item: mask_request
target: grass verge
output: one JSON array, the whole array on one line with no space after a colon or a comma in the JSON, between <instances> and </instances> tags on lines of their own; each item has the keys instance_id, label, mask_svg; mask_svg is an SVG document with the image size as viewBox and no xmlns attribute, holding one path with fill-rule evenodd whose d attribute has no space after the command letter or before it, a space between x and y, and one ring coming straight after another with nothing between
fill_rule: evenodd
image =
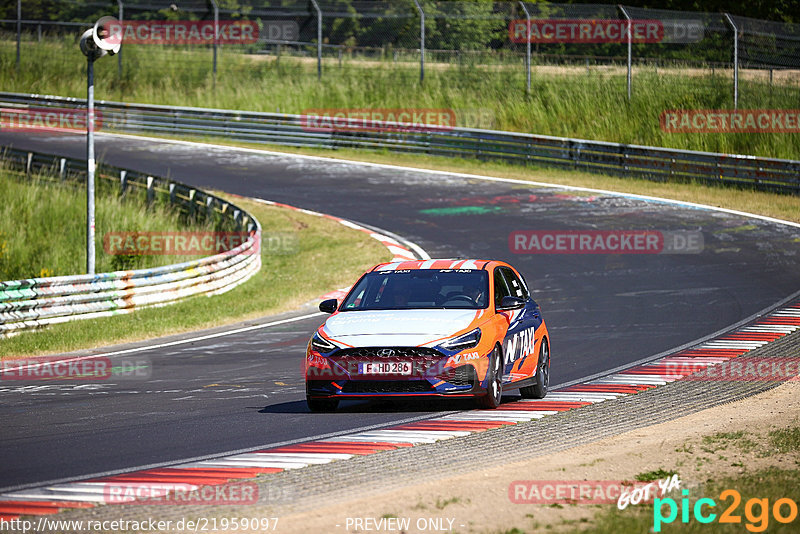
<instances>
[{"instance_id":1,"label":"grass verge","mask_svg":"<svg viewBox=\"0 0 800 534\"><path fill-rule=\"evenodd\" d=\"M675 449L681 456L672 470L659 469L636 479L641 480L662 479L674 473L691 471L714 473L699 484L681 487L689 494L674 491L665 496L664 500L674 499L676 515L670 519L672 505L659 503L627 506L623 511L612 505L602 507L588 523L592 525L591 531L600 534L609 534L619 532L652 532L702 534L708 532L796 532L799 524L797 482L800 478L800 427L796 422L761 433L742 430L705 434L696 443ZM559 532L586 532L580 528L573 528L569 522L563 522L554 529ZM696 514L695 510L698 499L712 499L714 506L708 502L700 509L701 515ZM722 521L722 514L727 511L729 522ZM706 522L697 520L709 517L713 513L714 519ZM777 519L775 506L779 500L778 513L783 520ZM732 475L731 468L740 471Z\"/></svg>"},{"instance_id":2,"label":"grass verge","mask_svg":"<svg viewBox=\"0 0 800 534\"><path fill-rule=\"evenodd\" d=\"M627 100L625 74L619 69L591 69L579 76L574 70L544 66L533 70L530 94L525 91L525 73L519 61L505 65L470 63L462 65L430 64L423 85L419 81L417 64L352 60L341 63L326 60L321 81L317 80L314 60L286 57L277 62L274 57L241 53L224 47L220 53L217 79L212 78L210 50L171 48L148 45L125 45L123 75L118 74L116 60L97 61L95 87L97 99L146 103L292 113L321 108L446 108L454 111L457 125L677 148L795 159L800 133L666 133L661 128L660 115L668 109L733 109L731 74L676 68L636 68L631 101ZM16 44L8 40L0 42L0 87L10 91L85 97L85 62L72 39L46 39L41 43L24 43L21 53L23 69L15 70ZM740 85L739 109L795 109L800 93L796 80L773 84L743 76Z\"/></svg>"},{"instance_id":3,"label":"grass verge","mask_svg":"<svg viewBox=\"0 0 800 534\"><path fill-rule=\"evenodd\" d=\"M259 220L265 236L290 233L296 236L297 249L286 253L274 253L266 247L262 247L262 268L252 279L224 294L211 297L198 296L166 307L141 309L132 314L62 324L37 332L26 332L2 341L0 345L0 358L76 350L132 341L205 328L290 310L330 290L347 285L370 266L391 258L385 247L362 232L355 231L327 218L305 214L244 199L216 193L242 207Z\"/></svg>"},{"instance_id":4,"label":"grass verge","mask_svg":"<svg viewBox=\"0 0 800 534\"><path fill-rule=\"evenodd\" d=\"M0 207L0 279L4 281L37 277L71 275L85 272L86 226L86 196L84 191L68 183L64 185L47 181L41 177L28 182L22 174L0 167L0 198L4 199ZM148 210L143 203L121 198L99 187L96 196L96 272L148 268L196 259L190 256L143 255L133 257L106 253L103 247L103 236L108 232L138 232L199 231L208 229L204 225L186 220L179 211L165 204L156 204Z\"/></svg>"},{"instance_id":5,"label":"grass verge","mask_svg":"<svg viewBox=\"0 0 800 534\"><path fill-rule=\"evenodd\" d=\"M675 491L671 498L675 500L677 516L668 522L664 520L655 521L655 518L669 518L670 506L663 504L654 509L653 505L638 506L621 511L612 506L600 512L591 523L593 532L599 534L612 534L620 532L657 532L686 534L760 532L797 532L798 522L796 510L792 521L784 523L777 520L773 511L776 501L789 498L797 505L797 482L800 478L800 469L784 469L769 467L734 477L722 477L709 480L701 489L690 490L688 505L681 503L683 497ZM702 516L714 515L713 521L706 523L700 522L695 514L695 505L700 498L712 499L716 505L712 508L707 504L702 507ZM789 503L783 502L778 511L785 518L792 517ZM721 516L728 509L732 523L721 524ZM685 523L683 515L683 505L688 509ZM575 528L574 532L586 531ZM727 489L734 492L724 493Z\"/></svg>"}]
</instances>

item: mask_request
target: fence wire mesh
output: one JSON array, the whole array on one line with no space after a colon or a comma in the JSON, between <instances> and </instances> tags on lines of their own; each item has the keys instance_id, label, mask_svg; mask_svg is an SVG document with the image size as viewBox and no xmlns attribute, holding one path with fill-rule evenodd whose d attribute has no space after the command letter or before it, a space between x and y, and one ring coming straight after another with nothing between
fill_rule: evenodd
<instances>
[{"instance_id":1,"label":"fence wire mesh","mask_svg":"<svg viewBox=\"0 0 800 534\"><path fill-rule=\"evenodd\" d=\"M0 4L0 37L8 46L16 40L18 68L35 65L40 43L57 42L70 45L47 49L47 54L63 54L63 62L74 61L78 53L74 45L81 32L102 16L113 15L129 25L162 22L192 21L212 30L204 39L171 43L154 39L124 39L123 54L113 63L122 84L145 78L156 79L159 72L170 70L187 80L202 76L210 85L220 76L254 69L270 77L286 71L302 76L359 78L366 69L379 69L399 84L410 84L455 68L459 74L448 79L451 84L491 74L504 80L510 90L531 91L531 81L544 76L572 75L576 84L593 84L592 75L627 76L633 93L645 84L658 85L665 74L674 75L670 82L703 89L755 94L768 86L770 91L795 90L800 84L800 24L781 23L725 14L638 8L626 5L434 0L21 0L19 14L14 0ZM633 34L639 24L656 24L656 37L640 39ZM253 39L233 39L239 24L251 25ZM554 28L571 29L579 34L546 34ZM593 39L581 38L580 28L591 28ZM608 89L625 92L624 80ZM630 36L625 32L629 23L633 29Z\"/></svg>"}]
</instances>

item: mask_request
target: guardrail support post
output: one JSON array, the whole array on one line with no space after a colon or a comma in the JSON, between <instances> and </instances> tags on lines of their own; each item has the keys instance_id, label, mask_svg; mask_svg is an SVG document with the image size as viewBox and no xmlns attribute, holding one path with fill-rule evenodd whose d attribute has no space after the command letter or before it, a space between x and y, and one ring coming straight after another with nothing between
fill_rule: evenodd
<instances>
[{"instance_id":1,"label":"guardrail support post","mask_svg":"<svg viewBox=\"0 0 800 534\"><path fill-rule=\"evenodd\" d=\"M728 13L724 13L724 17L733 30L734 34L734 53L733 57L734 69L734 109L738 109L739 78L738 44L738 29L732 18Z\"/></svg>"},{"instance_id":2,"label":"guardrail support post","mask_svg":"<svg viewBox=\"0 0 800 534\"><path fill-rule=\"evenodd\" d=\"M526 67L526 92L530 94L531 88L531 44L530 40L531 24L531 18L526 6L522 0L520 0L519 3L526 16L526 59L525 63Z\"/></svg>"},{"instance_id":3,"label":"guardrail support post","mask_svg":"<svg viewBox=\"0 0 800 534\"><path fill-rule=\"evenodd\" d=\"M317 14L317 66L318 80L322 79L321 78L322 70L322 12L316 0L310 0Z\"/></svg>"},{"instance_id":4,"label":"guardrail support post","mask_svg":"<svg viewBox=\"0 0 800 534\"><path fill-rule=\"evenodd\" d=\"M26 177L29 181L31 177L31 172L33 153L29 152L28 154L27 152L26 169Z\"/></svg>"},{"instance_id":5,"label":"guardrail support post","mask_svg":"<svg viewBox=\"0 0 800 534\"><path fill-rule=\"evenodd\" d=\"M60 158L59 165L59 177L62 182L65 181L66 177L66 159L64 158Z\"/></svg>"},{"instance_id":6,"label":"guardrail support post","mask_svg":"<svg viewBox=\"0 0 800 534\"><path fill-rule=\"evenodd\" d=\"M632 86L632 20L622 5L618 5L618 8L622 13L627 21L627 97L629 101L631 100Z\"/></svg>"},{"instance_id":7,"label":"guardrail support post","mask_svg":"<svg viewBox=\"0 0 800 534\"><path fill-rule=\"evenodd\" d=\"M176 196L175 190L176 184L170 182L169 187L169 194L170 202L171 204L175 202L175 194Z\"/></svg>"},{"instance_id":8,"label":"guardrail support post","mask_svg":"<svg viewBox=\"0 0 800 534\"><path fill-rule=\"evenodd\" d=\"M420 16L420 83L424 82L424 69L425 47L425 15L424 11L418 1L419 0L414 0L415 4Z\"/></svg>"},{"instance_id":9,"label":"guardrail support post","mask_svg":"<svg viewBox=\"0 0 800 534\"><path fill-rule=\"evenodd\" d=\"M196 205L195 196L197 192L195 189L189 191L188 199L189 197L189 211L190 209L189 216L194 219L196 212Z\"/></svg>"},{"instance_id":10,"label":"guardrail support post","mask_svg":"<svg viewBox=\"0 0 800 534\"><path fill-rule=\"evenodd\" d=\"M121 170L120 173L120 196L124 196L127 190L127 170Z\"/></svg>"},{"instance_id":11,"label":"guardrail support post","mask_svg":"<svg viewBox=\"0 0 800 534\"><path fill-rule=\"evenodd\" d=\"M213 221L214 210L213 207L213 197L207 195L205 203L206 207L206 219L209 221Z\"/></svg>"},{"instance_id":12,"label":"guardrail support post","mask_svg":"<svg viewBox=\"0 0 800 534\"><path fill-rule=\"evenodd\" d=\"M148 208L153 204L155 192L153 187L154 179L152 176L147 176L146 187L146 205Z\"/></svg>"}]
</instances>

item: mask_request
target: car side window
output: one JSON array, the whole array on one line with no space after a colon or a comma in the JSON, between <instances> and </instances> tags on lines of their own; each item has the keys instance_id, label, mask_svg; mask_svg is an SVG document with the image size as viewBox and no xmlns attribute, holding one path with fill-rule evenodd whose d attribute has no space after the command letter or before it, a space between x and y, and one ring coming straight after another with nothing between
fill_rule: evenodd
<instances>
[{"instance_id":1,"label":"car side window","mask_svg":"<svg viewBox=\"0 0 800 534\"><path fill-rule=\"evenodd\" d=\"M528 298L529 294L525 285L520 279L518 275L511 269L502 266L500 269L506 280L511 295L517 297L524 299Z\"/></svg>"},{"instance_id":2,"label":"car side window","mask_svg":"<svg viewBox=\"0 0 800 534\"><path fill-rule=\"evenodd\" d=\"M503 297L511 295L510 293L504 277L502 274L501 268L497 267L499 268L495 268L493 277L494 281L495 307L497 308L499 307Z\"/></svg>"}]
</instances>

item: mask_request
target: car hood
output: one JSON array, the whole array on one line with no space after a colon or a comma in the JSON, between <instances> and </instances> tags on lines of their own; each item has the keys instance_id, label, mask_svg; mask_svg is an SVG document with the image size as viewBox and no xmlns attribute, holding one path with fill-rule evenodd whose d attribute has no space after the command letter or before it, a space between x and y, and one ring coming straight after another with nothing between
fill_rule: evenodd
<instances>
[{"instance_id":1,"label":"car hood","mask_svg":"<svg viewBox=\"0 0 800 534\"><path fill-rule=\"evenodd\" d=\"M437 309L435 310L378 310L341 312L329 318L324 325L324 331L330 338L355 347L374 346L418 346L440 341L467 329L486 310Z\"/></svg>"}]
</instances>

